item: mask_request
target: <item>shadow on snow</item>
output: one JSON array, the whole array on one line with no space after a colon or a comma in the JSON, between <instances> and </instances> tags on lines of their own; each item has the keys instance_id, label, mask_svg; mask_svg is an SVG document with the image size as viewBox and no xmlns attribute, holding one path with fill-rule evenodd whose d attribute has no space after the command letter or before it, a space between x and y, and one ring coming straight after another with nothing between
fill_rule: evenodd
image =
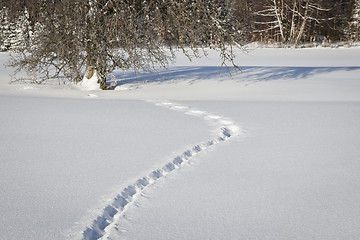
<instances>
[{"instance_id":1,"label":"shadow on snow","mask_svg":"<svg viewBox=\"0 0 360 240\"><path fill-rule=\"evenodd\" d=\"M324 73L331 73L339 71L349 71L360 70L360 67L265 67L259 66L241 67L241 71L232 68L209 66L186 66L180 67L172 67L168 69L161 69L156 72L151 73L147 72L121 71L116 71L113 73L115 80L108 79L107 81L109 85L118 86L126 84L153 83L177 83L186 80L191 84L200 81L215 79L219 81L223 81L231 79L234 81L248 81L253 82L279 80L293 80L302 79Z\"/></svg>"}]
</instances>

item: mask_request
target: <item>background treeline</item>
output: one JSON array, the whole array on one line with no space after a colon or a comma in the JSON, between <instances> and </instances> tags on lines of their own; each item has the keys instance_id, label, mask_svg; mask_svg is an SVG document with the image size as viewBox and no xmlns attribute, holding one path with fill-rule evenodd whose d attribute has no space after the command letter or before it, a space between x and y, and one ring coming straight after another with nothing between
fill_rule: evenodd
<instances>
[{"instance_id":1,"label":"background treeline","mask_svg":"<svg viewBox=\"0 0 360 240\"><path fill-rule=\"evenodd\" d=\"M238 18L241 23L246 29L248 41L258 41L268 43L276 42L287 43L300 43L318 41L359 41L359 18L360 0L234 0L236 3L236 9Z\"/></svg>"},{"instance_id":2,"label":"background treeline","mask_svg":"<svg viewBox=\"0 0 360 240\"><path fill-rule=\"evenodd\" d=\"M288 43L293 44L328 41L332 42L343 41L359 41L360 4L360 0L232 0L231 9L235 13L233 21L241 31L238 33L243 42L249 42L258 41L264 43ZM34 6L35 1L29 0L16 1L0 0L0 50L5 51L18 48L24 38L29 38L29 33L28 29L34 26L36 19L38 7ZM188 29L189 33L196 34L192 29ZM206 0L202 3L206 6ZM138 9L140 13L143 10Z\"/></svg>"}]
</instances>

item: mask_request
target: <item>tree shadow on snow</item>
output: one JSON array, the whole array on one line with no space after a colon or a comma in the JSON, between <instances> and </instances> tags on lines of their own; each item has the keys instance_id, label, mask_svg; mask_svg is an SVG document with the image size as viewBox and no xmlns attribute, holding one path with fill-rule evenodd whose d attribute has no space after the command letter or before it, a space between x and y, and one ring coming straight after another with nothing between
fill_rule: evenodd
<instances>
[{"instance_id":1,"label":"tree shadow on snow","mask_svg":"<svg viewBox=\"0 0 360 240\"><path fill-rule=\"evenodd\" d=\"M261 66L241 67L241 71L232 68L209 66L177 66L151 73L147 72L119 71L114 72L115 79L108 79L108 84L112 84L114 87L126 84L164 83L177 83L185 81L189 82L191 84L201 81L211 80L222 81L226 81L230 80L239 82L246 81L254 82L280 80L293 80L304 79L324 73L332 73L342 71L349 71L360 70L360 67L265 67Z\"/></svg>"}]
</instances>

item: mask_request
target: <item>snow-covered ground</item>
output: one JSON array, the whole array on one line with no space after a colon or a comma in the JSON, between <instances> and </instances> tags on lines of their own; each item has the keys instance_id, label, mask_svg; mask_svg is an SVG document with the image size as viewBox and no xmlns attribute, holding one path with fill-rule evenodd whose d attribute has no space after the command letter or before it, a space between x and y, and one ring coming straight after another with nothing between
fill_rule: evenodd
<instances>
[{"instance_id":1,"label":"snow-covered ground","mask_svg":"<svg viewBox=\"0 0 360 240\"><path fill-rule=\"evenodd\" d=\"M47 85L9 84L11 70L0 66L0 215L1 239L132 239L357 239L360 235L360 87L360 48L274 49L254 49L247 53L239 52L237 60L243 71L229 76L225 68L220 71L217 53L210 52L209 57L189 62L180 55L173 66L156 74L123 72L119 71L115 73L121 84L113 91L87 91L78 86L66 85ZM8 54L0 53L0 64L8 60Z\"/></svg>"}]
</instances>

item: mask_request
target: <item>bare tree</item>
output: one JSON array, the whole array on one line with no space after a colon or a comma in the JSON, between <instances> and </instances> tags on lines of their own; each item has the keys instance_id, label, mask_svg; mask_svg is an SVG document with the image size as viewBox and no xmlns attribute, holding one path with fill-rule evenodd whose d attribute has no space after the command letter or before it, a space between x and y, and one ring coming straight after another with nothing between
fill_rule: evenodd
<instances>
[{"instance_id":1,"label":"bare tree","mask_svg":"<svg viewBox=\"0 0 360 240\"><path fill-rule=\"evenodd\" d=\"M255 11L254 14L258 18L254 25L258 25L254 32L271 34L275 38L280 38L280 42L297 44L305 37L306 32L314 22L319 23L326 20L329 20L333 17L328 17L324 18L319 12L327 12L331 9L323 7L321 1L313 0L267 0L265 4L261 6L259 10Z\"/></svg>"},{"instance_id":2,"label":"bare tree","mask_svg":"<svg viewBox=\"0 0 360 240\"><path fill-rule=\"evenodd\" d=\"M21 1L11 0L4 3L5 7L14 2L11 8L14 16L18 16L27 12L30 25L26 32L30 37L24 40L23 49L14 59L12 63L19 71L24 69L30 73L37 72L42 77L37 81L41 82L46 79L63 76L76 83L85 78L97 77L101 88L106 89L106 76L117 68L126 69L140 69L149 70L157 66L165 66L172 57L175 49L181 49L186 55L200 56L199 50L206 47L219 49L224 64L228 61L233 62L234 57L231 47L239 44L239 28L233 16L232 0L136 0L132 1L112 0L37 0ZM166 49L170 49L171 55L166 54Z\"/></svg>"}]
</instances>

